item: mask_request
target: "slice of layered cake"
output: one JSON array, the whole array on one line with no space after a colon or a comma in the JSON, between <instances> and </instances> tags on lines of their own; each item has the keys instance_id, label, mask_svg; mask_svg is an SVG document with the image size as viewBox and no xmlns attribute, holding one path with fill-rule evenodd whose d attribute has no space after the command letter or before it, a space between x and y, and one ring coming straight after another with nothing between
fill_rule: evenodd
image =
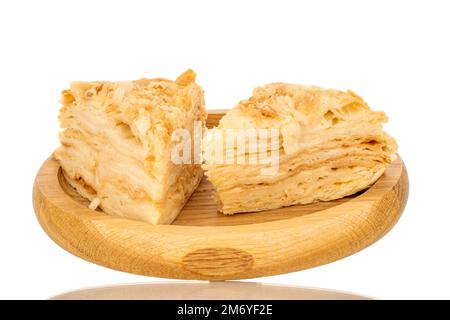
<instances>
[{"instance_id":1,"label":"slice of layered cake","mask_svg":"<svg viewBox=\"0 0 450 320\"><path fill-rule=\"evenodd\" d=\"M252 97L241 102L224 116L217 127L209 131L203 141L204 168L209 179L215 187L217 201L222 212L226 214L263 210L298 204L305 204L317 201L327 201L353 194L366 188L375 182L394 158L397 147L395 140L383 131L382 124L388 120L384 112L375 112L355 93L315 87L280 83L274 83L255 89Z\"/></svg>"},{"instance_id":2,"label":"slice of layered cake","mask_svg":"<svg viewBox=\"0 0 450 320\"><path fill-rule=\"evenodd\" d=\"M149 222L153 224L169 224L174 220L200 181L203 173L201 167L190 162L174 163L171 159L171 152L177 142L172 140L172 134L180 128L193 135L196 120L202 128L206 117L203 90L195 82L195 73L189 69L174 81L158 78L124 82L73 82L69 89L62 92L62 105L59 118L63 129L60 135L61 146L56 150L54 156L60 163L67 181L83 196L91 201L91 208L100 207L105 213Z\"/></svg>"}]
</instances>

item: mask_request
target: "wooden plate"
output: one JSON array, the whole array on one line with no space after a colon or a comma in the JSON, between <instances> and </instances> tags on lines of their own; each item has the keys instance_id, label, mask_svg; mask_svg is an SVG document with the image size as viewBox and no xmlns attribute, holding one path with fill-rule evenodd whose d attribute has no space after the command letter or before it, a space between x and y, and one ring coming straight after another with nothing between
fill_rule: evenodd
<instances>
[{"instance_id":1,"label":"wooden plate","mask_svg":"<svg viewBox=\"0 0 450 320\"><path fill-rule=\"evenodd\" d=\"M399 158L389 166L383 176L369 189L361 193L335 201L296 206L256 213L247 213L227 216L217 213L216 206L211 197L213 188L206 180L202 182L173 224L156 226L141 222L110 216L99 210L95 211L88 209L86 200L80 197L66 182L56 161L49 157L42 166L37 175L33 190L33 203L39 222L48 235L61 247L79 257L106 267L142 275L181 279L225 280L259 277L296 271L328 263L350 255L372 244L390 230L399 218L406 204L408 192L408 177L403 161ZM208 126L214 126L223 114L221 110L209 113Z\"/></svg>"}]
</instances>

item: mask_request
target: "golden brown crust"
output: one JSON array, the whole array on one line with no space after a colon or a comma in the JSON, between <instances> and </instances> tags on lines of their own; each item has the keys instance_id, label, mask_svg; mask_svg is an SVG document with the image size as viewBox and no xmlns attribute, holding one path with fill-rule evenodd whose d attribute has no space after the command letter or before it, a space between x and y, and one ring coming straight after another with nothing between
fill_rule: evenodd
<instances>
[{"instance_id":1,"label":"golden brown crust","mask_svg":"<svg viewBox=\"0 0 450 320\"><path fill-rule=\"evenodd\" d=\"M180 85L186 86L194 83L196 78L196 74L193 70L189 69L188 70L181 74L174 82Z\"/></svg>"},{"instance_id":2,"label":"golden brown crust","mask_svg":"<svg viewBox=\"0 0 450 320\"><path fill-rule=\"evenodd\" d=\"M223 127L230 127L235 118L243 117L250 119L253 124L258 127L272 127L284 122L295 121L305 125L315 125L327 120L334 121L338 121L345 118L354 113L367 113L376 118L381 123L386 122L388 117L382 112L375 112L370 109L363 99L350 90L346 91L342 91L333 89L325 89L313 86L309 86L281 83L273 83L254 89L253 94L249 99L243 100L222 119Z\"/></svg>"}]
</instances>

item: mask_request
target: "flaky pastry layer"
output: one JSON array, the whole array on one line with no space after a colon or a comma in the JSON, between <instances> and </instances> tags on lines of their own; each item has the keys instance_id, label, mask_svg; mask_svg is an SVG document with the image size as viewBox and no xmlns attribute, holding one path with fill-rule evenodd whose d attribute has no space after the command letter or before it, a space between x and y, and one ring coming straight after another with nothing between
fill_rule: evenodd
<instances>
[{"instance_id":1,"label":"flaky pastry layer","mask_svg":"<svg viewBox=\"0 0 450 320\"><path fill-rule=\"evenodd\" d=\"M85 197L97 203L106 212L110 214L149 222L155 224L167 224L173 221L200 181L203 172L199 165L189 164L176 164L171 161L171 151L176 142L172 141L172 134L178 129L186 129L193 135L195 121L200 121L203 127L206 116L204 104L203 90L195 82L195 73L189 69L174 81L158 78L124 82L73 82L70 88L62 92L62 105L59 118L63 130L60 134L61 145L55 152L55 157L60 163L68 182Z\"/></svg>"},{"instance_id":2,"label":"flaky pastry layer","mask_svg":"<svg viewBox=\"0 0 450 320\"><path fill-rule=\"evenodd\" d=\"M222 212L228 214L277 208L290 205L332 200L351 195L368 187L378 179L395 156L397 145L394 139L383 131L383 123L387 121L387 116L382 112L373 111L359 96L352 92L282 83L274 83L255 89L251 98L242 101L222 118L217 128L211 129L203 142L203 146L206 175L216 188L215 196ZM266 145L270 145L270 155L277 154L276 172L268 175L261 174L262 170L274 165L273 163L241 163L237 155L243 155L246 160L268 156L258 148L260 140L246 139L244 148L225 143L224 137L231 130L249 130L277 129L276 140L265 138ZM224 163L223 159L229 153L236 155L233 161Z\"/></svg>"}]
</instances>

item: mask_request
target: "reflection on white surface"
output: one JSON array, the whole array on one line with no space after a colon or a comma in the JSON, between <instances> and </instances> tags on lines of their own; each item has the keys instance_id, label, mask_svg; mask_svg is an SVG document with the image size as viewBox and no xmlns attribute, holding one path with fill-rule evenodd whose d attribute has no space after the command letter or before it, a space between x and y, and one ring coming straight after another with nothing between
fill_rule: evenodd
<instances>
[{"instance_id":1,"label":"reflection on white surface","mask_svg":"<svg viewBox=\"0 0 450 320\"><path fill-rule=\"evenodd\" d=\"M248 282L226 281L219 281L217 282L182 282L133 284L109 286L94 288L82 289L58 295L50 299L57 300L117 300L121 299L128 300L197 300L205 299L214 300L227 300L234 299L249 300L253 299L258 300L312 300L317 299L334 300L338 299L349 300L369 299L371 298L360 295L331 290L290 286L283 286Z\"/></svg>"}]
</instances>

